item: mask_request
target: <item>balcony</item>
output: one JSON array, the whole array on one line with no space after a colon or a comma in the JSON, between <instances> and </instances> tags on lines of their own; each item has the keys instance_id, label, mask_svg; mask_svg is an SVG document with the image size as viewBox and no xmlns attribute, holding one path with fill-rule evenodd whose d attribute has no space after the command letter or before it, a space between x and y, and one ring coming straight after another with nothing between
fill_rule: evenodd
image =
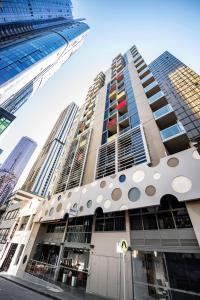
<instances>
[{"instance_id":1,"label":"balcony","mask_svg":"<svg viewBox=\"0 0 200 300\"><path fill-rule=\"evenodd\" d=\"M142 57L140 57L142 58L135 63L135 67L138 68L144 61Z\"/></svg>"},{"instance_id":2,"label":"balcony","mask_svg":"<svg viewBox=\"0 0 200 300\"><path fill-rule=\"evenodd\" d=\"M140 54L137 54L134 58L134 64L141 58L142 58Z\"/></svg>"},{"instance_id":3,"label":"balcony","mask_svg":"<svg viewBox=\"0 0 200 300\"><path fill-rule=\"evenodd\" d=\"M158 81L153 81L153 82L148 85L148 86L144 88L144 92L145 92L148 98L152 96L156 93L160 91L160 88L157 82Z\"/></svg>"},{"instance_id":4,"label":"balcony","mask_svg":"<svg viewBox=\"0 0 200 300\"><path fill-rule=\"evenodd\" d=\"M109 98L112 100L115 100L116 98L116 90L113 91L113 92L109 94Z\"/></svg>"},{"instance_id":5,"label":"balcony","mask_svg":"<svg viewBox=\"0 0 200 300\"><path fill-rule=\"evenodd\" d=\"M119 132L119 135L121 135L126 132L130 130L132 128L129 126L123 129Z\"/></svg>"},{"instance_id":6,"label":"balcony","mask_svg":"<svg viewBox=\"0 0 200 300\"><path fill-rule=\"evenodd\" d=\"M177 122L177 123L161 131L160 133L162 140L170 154L171 154L187 149L189 145L189 140L187 136L186 132L181 122Z\"/></svg>"},{"instance_id":7,"label":"balcony","mask_svg":"<svg viewBox=\"0 0 200 300\"><path fill-rule=\"evenodd\" d=\"M115 109L111 111L110 112L109 116L111 117L117 113L117 109Z\"/></svg>"},{"instance_id":8,"label":"balcony","mask_svg":"<svg viewBox=\"0 0 200 300\"><path fill-rule=\"evenodd\" d=\"M159 92L148 98L148 101L153 111L155 111L168 104L168 103L163 92L161 91L159 91Z\"/></svg>"},{"instance_id":9,"label":"balcony","mask_svg":"<svg viewBox=\"0 0 200 300\"><path fill-rule=\"evenodd\" d=\"M115 134L113 135L107 139L107 141L108 143L114 140L117 136L117 134Z\"/></svg>"},{"instance_id":10,"label":"balcony","mask_svg":"<svg viewBox=\"0 0 200 300\"><path fill-rule=\"evenodd\" d=\"M116 106L118 102L116 101L118 100L114 100L110 102L110 107L112 107Z\"/></svg>"},{"instance_id":11,"label":"balcony","mask_svg":"<svg viewBox=\"0 0 200 300\"><path fill-rule=\"evenodd\" d=\"M160 129L163 129L170 126L171 125L175 124L177 119L174 111L171 105L169 104L168 104L163 107L157 110L153 113L155 119Z\"/></svg>"},{"instance_id":12,"label":"balcony","mask_svg":"<svg viewBox=\"0 0 200 300\"><path fill-rule=\"evenodd\" d=\"M144 68L140 73L139 71L139 75L140 79L142 79L147 75L150 73L149 67Z\"/></svg>"},{"instance_id":13,"label":"balcony","mask_svg":"<svg viewBox=\"0 0 200 300\"><path fill-rule=\"evenodd\" d=\"M127 119L128 117L129 119L129 115L128 112L124 114L119 117L119 123Z\"/></svg>"},{"instance_id":14,"label":"balcony","mask_svg":"<svg viewBox=\"0 0 200 300\"><path fill-rule=\"evenodd\" d=\"M142 70L145 70L143 69L147 67L147 66L145 62L144 62L141 64L136 68L139 74Z\"/></svg>"},{"instance_id":15,"label":"balcony","mask_svg":"<svg viewBox=\"0 0 200 300\"><path fill-rule=\"evenodd\" d=\"M150 84L155 80L152 73L150 73L147 75L142 79L141 78L141 82L144 88L148 86Z\"/></svg>"},{"instance_id":16,"label":"balcony","mask_svg":"<svg viewBox=\"0 0 200 300\"><path fill-rule=\"evenodd\" d=\"M117 77L117 81L119 82L124 78L123 74L119 74Z\"/></svg>"},{"instance_id":17,"label":"balcony","mask_svg":"<svg viewBox=\"0 0 200 300\"><path fill-rule=\"evenodd\" d=\"M124 99L126 95L125 91L120 92L117 96L117 100L119 101L123 99L123 97Z\"/></svg>"}]
</instances>

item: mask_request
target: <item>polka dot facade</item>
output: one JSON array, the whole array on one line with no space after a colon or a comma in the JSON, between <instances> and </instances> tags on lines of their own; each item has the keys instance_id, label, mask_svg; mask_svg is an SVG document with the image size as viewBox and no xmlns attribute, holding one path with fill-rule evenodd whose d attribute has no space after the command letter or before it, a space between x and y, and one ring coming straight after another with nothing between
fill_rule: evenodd
<instances>
[{"instance_id":1,"label":"polka dot facade","mask_svg":"<svg viewBox=\"0 0 200 300\"><path fill-rule=\"evenodd\" d=\"M190 179L186 177L182 176L177 176L179 177L174 178L172 182L172 187L175 192L182 194L182 193L186 193L190 191L192 187L192 183Z\"/></svg>"},{"instance_id":2,"label":"polka dot facade","mask_svg":"<svg viewBox=\"0 0 200 300\"><path fill-rule=\"evenodd\" d=\"M60 212L62 208L62 204L60 203L59 203L56 208L56 212Z\"/></svg>"},{"instance_id":3,"label":"polka dot facade","mask_svg":"<svg viewBox=\"0 0 200 300\"><path fill-rule=\"evenodd\" d=\"M133 181L137 183L142 182L144 180L145 174L143 170L138 170L135 172L134 173L132 177Z\"/></svg>"},{"instance_id":4,"label":"polka dot facade","mask_svg":"<svg viewBox=\"0 0 200 300\"><path fill-rule=\"evenodd\" d=\"M58 218L58 212L61 219L66 213L70 213L70 208L77 210L78 216L90 215L95 213L95 208L100 207L104 212L108 212L131 209L153 205L159 205L162 196L169 193L177 197L179 201L184 201L192 199L195 199L195 194L198 189L197 181L198 176L194 177L193 173L189 173L191 168L195 169L195 166L199 164L199 153L194 149L190 149L190 159L188 160L181 155L184 151L175 155L163 157L158 165L150 168L145 164L122 171L121 174L116 174L102 178L90 184L80 187L78 192L75 193L75 188L53 197L50 201L46 201L43 206L43 220L53 220L55 214L55 219ZM50 211L51 208L54 208L53 215ZM57 208L60 203L62 205L60 209Z\"/></svg>"},{"instance_id":5,"label":"polka dot facade","mask_svg":"<svg viewBox=\"0 0 200 300\"><path fill-rule=\"evenodd\" d=\"M128 197L130 201L135 202L139 200L141 194L140 190L136 187L134 187L130 189L128 193Z\"/></svg>"},{"instance_id":6,"label":"polka dot facade","mask_svg":"<svg viewBox=\"0 0 200 300\"><path fill-rule=\"evenodd\" d=\"M179 160L177 158L173 157L174 158L170 158L167 162L168 166L170 167L174 167L178 166L179 162Z\"/></svg>"},{"instance_id":7,"label":"polka dot facade","mask_svg":"<svg viewBox=\"0 0 200 300\"><path fill-rule=\"evenodd\" d=\"M146 187L145 192L148 196L154 196L156 193L156 188L152 185L150 185Z\"/></svg>"},{"instance_id":8,"label":"polka dot facade","mask_svg":"<svg viewBox=\"0 0 200 300\"><path fill-rule=\"evenodd\" d=\"M101 181L100 183L100 187L103 188L106 186L106 181Z\"/></svg>"},{"instance_id":9,"label":"polka dot facade","mask_svg":"<svg viewBox=\"0 0 200 300\"><path fill-rule=\"evenodd\" d=\"M112 199L112 200L116 201L120 200L120 199L122 196L122 192L120 188L117 188L113 190L111 195Z\"/></svg>"}]
</instances>

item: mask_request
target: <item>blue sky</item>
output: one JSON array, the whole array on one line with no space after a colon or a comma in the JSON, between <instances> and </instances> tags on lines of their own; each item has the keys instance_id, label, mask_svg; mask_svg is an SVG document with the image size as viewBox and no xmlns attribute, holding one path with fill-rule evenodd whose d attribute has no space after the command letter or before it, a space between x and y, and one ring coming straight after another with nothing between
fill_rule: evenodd
<instances>
[{"instance_id":1,"label":"blue sky","mask_svg":"<svg viewBox=\"0 0 200 300\"><path fill-rule=\"evenodd\" d=\"M74 15L76 18L85 17L91 29L87 38L84 44L70 59L46 84L41 90L37 92L17 114L17 119L8 131L1 142L1 147L4 151L0 158L0 163L4 160L15 145L22 136L26 135L34 139L39 144L36 151L18 183L18 188L22 184L30 168L37 156L59 114L71 100L79 104L83 103L86 94L89 86L98 72L106 70L110 65L112 60L117 54L122 53L129 49L135 43L148 64L165 50L169 51L197 72L200 73L200 62L199 58L200 48L200 0L131 0L72 0Z\"/></svg>"}]
</instances>

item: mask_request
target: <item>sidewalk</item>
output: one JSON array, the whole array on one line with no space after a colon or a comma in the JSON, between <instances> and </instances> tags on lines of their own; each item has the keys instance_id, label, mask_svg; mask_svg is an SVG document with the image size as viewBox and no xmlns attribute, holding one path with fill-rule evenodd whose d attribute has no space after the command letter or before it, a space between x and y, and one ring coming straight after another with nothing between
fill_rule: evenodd
<instances>
[{"instance_id":1,"label":"sidewalk","mask_svg":"<svg viewBox=\"0 0 200 300\"><path fill-rule=\"evenodd\" d=\"M61 300L80 300L84 299L91 300L106 300L106 298L103 298L95 295L87 294L86 293L84 289L75 288L71 287L67 287L63 283L59 284L59 286L46 282L46 286L45 286L38 284L22 279L16 277L3 274L0 274L0 276L6 280L13 282L13 283L33 291L50 298L50 299Z\"/></svg>"}]
</instances>

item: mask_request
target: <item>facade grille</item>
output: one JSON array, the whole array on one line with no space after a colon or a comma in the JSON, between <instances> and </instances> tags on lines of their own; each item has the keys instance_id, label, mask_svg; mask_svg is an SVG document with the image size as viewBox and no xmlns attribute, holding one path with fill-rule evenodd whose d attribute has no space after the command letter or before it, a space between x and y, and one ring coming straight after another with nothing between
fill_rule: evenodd
<instances>
[{"instance_id":1,"label":"facade grille","mask_svg":"<svg viewBox=\"0 0 200 300\"><path fill-rule=\"evenodd\" d=\"M137 126L128 131L123 134L117 136L115 140L103 145L99 148L97 162L96 175L96 179L97 179L122 171L140 163L149 162L149 156L146 144L145 136L144 135L142 126Z\"/></svg>"}]
</instances>

